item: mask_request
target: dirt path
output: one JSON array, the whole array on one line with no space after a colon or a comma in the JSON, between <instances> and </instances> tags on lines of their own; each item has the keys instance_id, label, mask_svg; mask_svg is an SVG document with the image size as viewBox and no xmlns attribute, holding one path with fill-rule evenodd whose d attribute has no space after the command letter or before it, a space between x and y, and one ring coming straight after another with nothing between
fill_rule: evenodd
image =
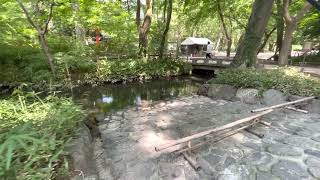
<instances>
[{"instance_id":1,"label":"dirt path","mask_svg":"<svg viewBox=\"0 0 320 180\"><path fill-rule=\"evenodd\" d=\"M118 112L104 120L99 127L102 134L102 151L96 159L100 162L99 169L100 179L146 180L153 179L200 179L264 179L268 180L275 179L311 179L320 178L320 114L305 114L287 110L278 110L262 119L272 123L272 129L259 124L254 130L266 136L262 139L246 132L239 133L215 145L207 145L194 151L197 161L203 169L196 172L182 156L170 154L160 154L154 150L154 146L210 128L220 126L246 116L250 115L249 111L257 106L244 104L240 102L233 102L221 100L214 100L200 96L193 96L165 102L159 102L150 107L142 109L131 108Z\"/></svg>"}]
</instances>

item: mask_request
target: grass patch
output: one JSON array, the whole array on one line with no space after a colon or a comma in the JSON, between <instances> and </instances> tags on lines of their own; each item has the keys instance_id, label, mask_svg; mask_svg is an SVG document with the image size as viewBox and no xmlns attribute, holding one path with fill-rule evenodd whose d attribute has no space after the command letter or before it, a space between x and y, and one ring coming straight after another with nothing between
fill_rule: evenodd
<instances>
[{"instance_id":1,"label":"grass patch","mask_svg":"<svg viewBox=\"0 0 320 180\"><path fill-rule=\"evenodd\" d=\"M50 95L43 99L39 98L36 93L24 93L17 89L12 96L6 99L0 100L0 179L54 179L60 177L66 177L68 174L68 163L66 154L64 150L65 146L74 134L84 116L84 113L80 106L74 104L70 99L62 98L52 95Z\"/></svg>"},{"instance_id":2,"label":"grass patch","mask_svg":"<svg viewBox=\"0 0 320 180\"><path fill-rule=\"evenodd\" d=\"M241 69L228 69L224 71L215 78L209 81L210 83L225 84L233 85L237 87L248 88L255 88L263 91L269 89L276 89L282 91L283 93L302 96L320 96L320 80L306 75L302 73L295 69L289 68L281 68L273 70L263 70Z\"/></svg>"}]
</instances>

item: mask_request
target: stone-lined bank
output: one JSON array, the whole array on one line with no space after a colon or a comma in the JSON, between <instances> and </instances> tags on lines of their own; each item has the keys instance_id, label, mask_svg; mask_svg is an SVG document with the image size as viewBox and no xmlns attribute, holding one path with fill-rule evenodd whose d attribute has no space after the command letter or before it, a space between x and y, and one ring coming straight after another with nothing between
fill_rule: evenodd
<instances>
[{"instance_id":1,"label":"stone-lined bank","mask_svg":"<svg viewBox=\"0 0 320 180\"><path fill-rule=\"evenodd\" d=\"M199 89L199 93L206 92L211 98L197 95L166 101L156 102L140 108L131 107L100 118L99 126L102 142L95 143L95 156L97 168L98 179L121 179L125 180L130 179L188 179L257 179L261 180L280 179L315 179L320 178L320 127L319 100L314 100L308 105L302 108L310 110L309 115L289 110L281 109L263 117L263 120L273 123L271 128L258 124L253 130L266 135L261 139L246 132L241 132L214 145L208 144L194 151L196 159L203 169L196 172L182 156L171 154L163 154L154 151L154 146L198 132L223 125L250 115L250 110L260 107L279 103L297 98L293 96L288 97L275 90L269 90L261 94L255 89L237 89L230 86L218 85L210 85ZM226 92L223 96L221 92Z\"/></svg>"}]
</instances>

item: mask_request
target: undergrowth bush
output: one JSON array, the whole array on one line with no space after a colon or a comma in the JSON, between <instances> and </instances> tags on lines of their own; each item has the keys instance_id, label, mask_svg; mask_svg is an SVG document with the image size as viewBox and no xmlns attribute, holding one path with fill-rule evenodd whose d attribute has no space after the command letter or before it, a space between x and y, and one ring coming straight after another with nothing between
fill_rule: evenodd
<instances>
[{"instance_id":1,"label":"undergrowth bush","mask_svg":"<svg viewBox=\"0 0 320 180\"><path fill-rule=\"evenodd\" d=\"M319 66L320 64L320 53L316 53L318 54L314 54L306 56L304 61L305 61L306 64L311 65ZM292 64L295 65L300 65L300 63L303 63L304 56L298 56L300 57L295 57L291 58Z\"/></svg>"},{"instance_id":2,"label":"undergrowth bush","mask_svg":"<svg viewBox=\"0 0 320 180\"><path fill-rule=\"evenodd\" d=\"M295 69L291 68L278 68L280 69L268 70L263 70L241 69L228 69L223 71L215 78L209 81L211 83L226 84L233 85L237 87L250 88L256 88L261 90L272 89L276 89L288 94L304 96L320 95L320 80L309 76L302 73Z\"/></svg>"},{"instance_id":3,"label":"undergrowth bush","mask_svg":"<svg viewBox=\"0 0 320 180\"><path fill-rule=\"evenodd\" d=\"M24 93L20 90L16 90L10 98L0 100L0 179L54 179L58 177L66 177L68 170L68 163L64 150L66 144L74 133L85 114L78 105L73 104L71 100L50 95L43 99L39 98L38 94L32 93Z\"/></svg>"},{"instance_id":4,"label":"undergrowth bush","mask_svg":"<svg viewBox=\"0 0 320 180\"><path fill-rule=\"evenodd\" d=\"M97 65L97 69L96 73L92 74L87 74L86 79L88 81L109 82L127 81L148 79L158 77L175 76L189 73L191 66L182 61L164 60L144 61L140 59L136 60L128 60L106 60L100 61Z\"/></svg>"}]
</instances>

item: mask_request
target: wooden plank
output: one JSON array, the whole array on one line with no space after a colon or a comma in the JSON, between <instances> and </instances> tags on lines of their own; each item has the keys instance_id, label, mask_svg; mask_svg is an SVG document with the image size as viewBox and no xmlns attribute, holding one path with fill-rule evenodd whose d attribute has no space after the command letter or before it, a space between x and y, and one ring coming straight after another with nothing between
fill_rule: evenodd
<instances>
[{"instance_id":1,"label":"wooden plank","mask_svg":"<svg viewBox=\"0 0 320 180\"><path fill-rule=\"evenodd\" d=\"M250 112L259 112L268 110L278 108L283 107L294 104L302 102L313 99L316 97L314 96L310 97L304 98L301 99L289 102L276 105L271 106L258 109L253 110Z\"/></svg>"},{"instance_id":2,"label":"wooden plank","mask_svg":"<svg viewBox=\"0 0 320 180\"><path fill-rule=\"evenodd\" d=\"M202 132L194 134L190 136L185 137L177 140L174 140L168 143L154 147L156 151L160 151L170 147L176 145L187 142L191 140L195 139L217 132L234 127L241 124L249 122L257 118L269 113L273 111L272 109L265 111L254 115L249 117L244 118L233 122L217 128L212 129Z\"/></svg>"}]
</instances>

